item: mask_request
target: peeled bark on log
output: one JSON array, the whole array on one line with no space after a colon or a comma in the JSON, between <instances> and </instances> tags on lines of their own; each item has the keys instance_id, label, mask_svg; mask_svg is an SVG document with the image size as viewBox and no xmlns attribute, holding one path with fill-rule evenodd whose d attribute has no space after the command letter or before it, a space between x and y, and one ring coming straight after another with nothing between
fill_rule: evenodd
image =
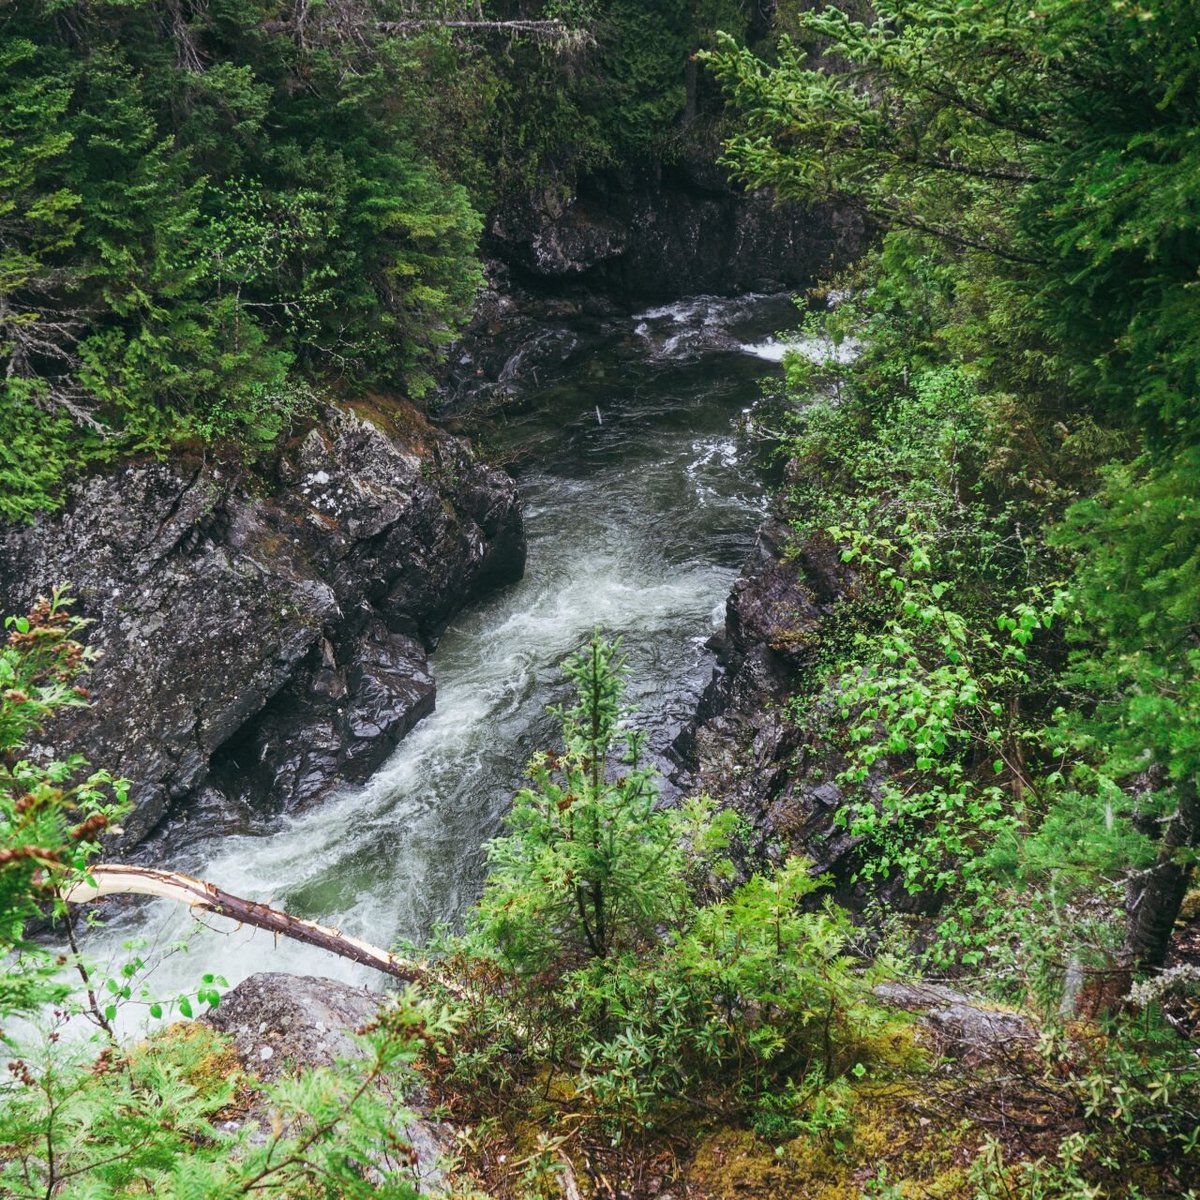
<instances>
[{"instance_id":1,"label":"peeled bark on log","mask_svg":"<svg viewBox=\"0 0 1200 1200\"><path fill-rule=\"evenodd\" d=\"M83 903L109 895L136 894L168 899L312 945L360 964L372 967L405 982L434 981L454 992L458 989L439 979L423 964L403 958L332 928L272 908L264 904L235 896L211 884L179 873L135 866L105 864L92 867L88 874L94 882L80 881L65 891L64 899L71 903Z\"/></svg>"}]
</instances>

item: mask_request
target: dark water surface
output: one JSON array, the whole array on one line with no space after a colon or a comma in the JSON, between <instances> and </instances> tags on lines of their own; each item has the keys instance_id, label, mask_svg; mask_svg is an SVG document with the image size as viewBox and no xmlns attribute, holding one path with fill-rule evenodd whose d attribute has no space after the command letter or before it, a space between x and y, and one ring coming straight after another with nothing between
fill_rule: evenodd
<instances>
[{"instance_id":1,"label":"dark water surface","mask_svg":"<svg viewBox=\"0 0 1200 1200\"><path fill-rule=\"evenodd\" d=\"M265 835L212 838L175 865L239 894L275 904L386 946L397 938L419 939L433 922L455 918L479 891L484 840L493 836L531 753L554 745L554 726L543 710L563 695L558 664L597 627L622 636L631 667L630 699L656 753L662 753L692 710L714 664L703 644L717 624L762 512L763 493L739 424L783 350L771 333L796 321L786 297L700 298L610 321L584 345L565 327L544 331L558 348L553 366L522 349L501 373L522 410L499 427L502 450L519 449L530 558L525 578L459 615L431 660L438 686L437 711L413 731L368 785L344 792ZM203 970L220 969L231 985L256 970L284 970L364 982L380 977L333 956L208 917L207 926L190 936L190 953L167 956L151 982L159 995L190 988ZM122 962L127 938L147 940L146 960L194 927L185 912L157 902L122 917L89 941L91 955Z\"/></svg>"}]
</instances>

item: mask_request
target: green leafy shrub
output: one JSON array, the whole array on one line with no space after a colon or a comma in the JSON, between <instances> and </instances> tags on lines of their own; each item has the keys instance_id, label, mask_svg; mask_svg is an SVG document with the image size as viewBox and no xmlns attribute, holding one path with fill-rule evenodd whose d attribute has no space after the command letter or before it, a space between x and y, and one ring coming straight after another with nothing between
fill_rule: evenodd
<instances>
[{"instance_id":1,"label":"green leafy shrub","mask_svg":"<svg viewBox=\"0 0 1200 1200\"><path fill-rule=\"evenodd\" d=\"M61 1002L71 989L57 978L57 967L46 950L26 938L26 925L47 907L61 915L66 914L60 891L81 875L99 848L101 835L126 808L126 785L103 771L89 772L79 755L48 763L27 756L27 745L58 709L86 704L87 692L76 682L92 655L77 639L84 622L68 613L69 599L61 590L40 601L28 615L5 618L6 639L0 647L0 956L12 955L0 973L0 1016L33 1012L48 1003Z\"/></svg>"},{"instance_id":2,"label":"green leafy shrub","mask_svg":"<svg viewBox=\"0 0 1200 1200\"><path fill-rule=\"evenodd\" d=\"M823 883L800 858L729 890L732 866L724 856L736 823L701 801L670 809L657 804L653 773L639 765L642 737L621 726L621 678L624 668L616 647L597 636L563 668L577 690L576 704L556 710L563 727L563 751L534 757L531 786L517 795L503 835L488 849L492 871L464 940L450 940L444 963L470 995L468 1036L450 1071L455 1079L510 1089L516 1077L543 1064L553 1071L569 1066L572 1087L618 1138L655 1123L680 1096L719 1095L735 1111L752 1108L789 1079L818 1076L832 1081L862 1057L883 1019L870 1003L868 984L847 954L850 922L831 904L812 904ZM520 1044L520 1071L505 1050ZM612 750L623 743L625 760L612 762Z\"/></svg>"}]
</instances>

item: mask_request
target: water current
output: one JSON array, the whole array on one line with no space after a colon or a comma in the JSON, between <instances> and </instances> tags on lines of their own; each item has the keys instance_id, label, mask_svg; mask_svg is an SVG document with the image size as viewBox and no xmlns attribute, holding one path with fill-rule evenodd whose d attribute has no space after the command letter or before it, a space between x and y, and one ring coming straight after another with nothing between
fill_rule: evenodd
<instances>
[{"instance_id":1,"label":"water current","mask_svg":"<svg viewBox=\"0 0 1200 1200\"><path fill-rule=\"evenodd\" d=\"M558 664L597 627L622 638L630 665L629 699L655 753L661 756L692 711L714 664L705 642L721 618L725 598L750 547L765 501L742 420L785 346L773 333L797 320L787 297L700 298L590 325L585 335L567 326L537 330L500 373L515 402L496 434L501 450L518 453L530 558L524 579L460 613L431 658L438 689L436 712L415 729L370 781L278 823L268 834L201 838L167 865L383 945L424 936L434 922L456 919L479 892L485 841L495 833L532 752L554 746L554 725L544 708L564 696ZM180 908L156 901L132 908L89 937L87 954L116 968L136 951L151 967L146 986L160 998L193 990L202 971L219 970L231 986L255 971L280 970L379 985L383 977L329 954L209 916L200 927ZM124 1010L131 1025L146 1011L135 1004ZM189 951L170 950L184 939Z\"/></svg>"}]
</instances>

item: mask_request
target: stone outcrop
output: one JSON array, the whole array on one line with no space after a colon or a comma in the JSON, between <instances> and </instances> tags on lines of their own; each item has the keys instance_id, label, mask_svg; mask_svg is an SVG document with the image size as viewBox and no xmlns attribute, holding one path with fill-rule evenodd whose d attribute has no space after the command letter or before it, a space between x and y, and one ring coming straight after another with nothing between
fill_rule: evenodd
<instances>
[{"instance_id":1,"label":"stone outcrop","mask_svg":"<svg viewBox=\"0 0 1200 1200\"><path fill-rule=\"evenodd\" d=\"M854 841L836 821L843 795L834 778L846 763L817 728L803 727L787 717L782 706L796 690L798 681L815 667L835 604L853 582L832 544L813 542L796 555L788 554L790 529L780 521L768 520L759 530L753 554L727 600L725 625L709 643L718 655L718 668L699 705L697 717L675 745L683 769L676 780L686 789L707 794L746 817L755 831L760 853L803 852L823 871L845 879Z\"/></svg>"},{"instance_id":2,"label":"stone outcrop","mask_svg":"<svg viewBox=\"0 0 1200 1200\"><path fill-rule=\"evenodd\" d=\"M877 985L873 990L875 997L888 1006L920 1015L920 1022L938 1055L962 1061L966 1066L976 1066L989 1061L1014 1061L1033 1054L1039 1037L1037 1028L1025 1017L976 1000L954 989L928 982L891 982Z\"/></svg>"},{"instance_id":3,"label":"stone outcrop","mask_svg":"<svg viewBox=\"0 0 1200 1200\"><path fill-rule=\"evenodd\" d=\"M839 550L823 531L799 539L790 525L772 517L759 528L754 549L728 599L724 627L708 642L719 662L692 721L674 743L675 782L683 791L706 794L745 817L752 831L750 850L761 860L800 854L812 860L814 873L830 876L833 898L853 911L876 899L893 911L926 914L938 908L937 894L909 894L898 875L866 884L856 880L858 842L841 818L848 797L837 778L849 764L843 751L845 720L828 697L830 680L822 655L836 629L835 610L840 601L854 597L861 584L853 567L841 561ZM871 794L892 769L887 758L875 762L866 786Z\"/></svg>"},{"instance_id":4,"label":"stone outcrop","mask_svg":"<svg viewBox=\"0 0 1200 1200\"><path fill-rule=\"evenodd\" d=\"M252 975L222 996L220 1006L206 1013L202 1021L232 1038L233 1047L246 1069L263 1082L272 1082L293 1070L329 1066L361 1055L361 1048L353 1033L374 1020L387 998L383 993L317 977L265 972Z\"/></svg>"},{"instance_id":5,"label":"stone outcrop","mask_svg":"<svg viewBox=\"0 0 1200 1200\"><path fill-rule=\"evenodd\" d=\"M0 529L0 603L6 612L20 611L56 584L69 582L80 614L92 620L87 639L103 655L87 681L94 704L71 712L48 732L51 742L133 781L134 810L126 820L123 853L184 806L235 828L312 801L339 782L364 780L435 703L426 656L459 606L492 586L520 577L526 549L515 486L507 476L478 462L462 442L429 426L415 411L397 403L366 418L334 410L282 454L274 479L206 461L132 462L74 484L65 510L26 526Z\"/></svg>"},{"instance_id":6,"label":"stone outcrop","mask_svg":"<svg viewBox=\"0 0 1200 1200\"><path fill-rule=\"evenodd\" d=\"M561 183L510 202L490 217L488 250L532 278L554 282L578 281L626 299L666 300L697 293L770 292L809 286L827 266L846 262L864 245L865 229L859 213L832 204L810 207L779 203L769 192L743 192L728 182L722 169L713 165L717 151L713 147L711 157L669 166L658 164L586 176L568 188Z\"/></svg>"},{"instance_id":7,"label":"stone outcrop","mask_svg":"<svg viewBox=\"0 0 1200 1200\"><path fill-rule=\"evenodd\" d=\"M857 588L857 578L824 532L797 543L789 525L770 518L759 529L754 550L728 597L724 627L708 642L719 662L692 721L672 748L679 766L673 781L684 791L706 794L745 817L752 831L751 848L761 859L801 854L813 861L815 873L830 875L837 901L854 909L869 897L882 898L896 911L924 910L929 898L911 897L896 880L873 883L870 893L854 881L856 840L839 818L847 799L837 778L847 765L837 734L840 717L827 702L802 705L803 715L788 712L786 705L797 696L821 694L828 682L820 656L833 630L834 607ZM889 764L881 758L874 768L872 779L884 777Z\"/></svg>"},{"instance_id":8,"label":"stone outcrop","mask_svg":"<svg viewBox=\"0 0 1200 1200\"><path fill-rule=\"evenodd\" d=\"M208 1012L201 1020L229 1037L244 1070L267 1084L290 1072L327 1066L361 1057L364 1049L352 1034L375 1019L387 996L327 979L278 973L260 973L247 978L224 996L219 1007ZM445 1127L424 1119L412 1119L404 1126L403 1136L412 1148L405 1165L412 1173L412 1184L419 1194L438 1195L448 1193L448 1182L441 1164L450 1152ZM258 1110L244 1118L269 1130L273 1122L270 1111ZM408 1094L403 1097L409 1106L419 1110L420 1104Z\"/></svg>"}]
</instances>

